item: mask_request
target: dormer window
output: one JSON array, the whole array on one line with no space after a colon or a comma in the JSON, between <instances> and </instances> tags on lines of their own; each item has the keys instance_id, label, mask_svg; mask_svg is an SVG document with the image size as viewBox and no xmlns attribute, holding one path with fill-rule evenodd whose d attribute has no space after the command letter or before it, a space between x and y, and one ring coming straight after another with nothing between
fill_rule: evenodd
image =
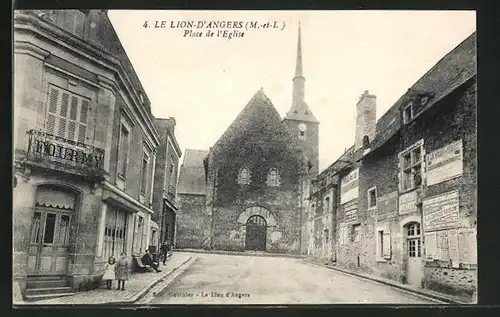
<instances>
[{"instance_id":1,"label":"dormer window","mask_svg":"<svg viewBox=\"0 0 500 317\"><path fill-rule=\"evenodd\" d=\"M267 185L271 187L276 187L280 185L280 183L279 174L277 170L273 168L273 169L270 170L267 176Z\"/></svg>"},{"instance_id":2,"label":"dormer window","mask_svg":"<svg viewBox=\"0 0 500 317\"><path fill-rule=\"evenodd\" d=\"M404 107L403 112L403 120L404 124L406 124L410 122L413 118L413 105L410 101L410 103Z\"/></svg>"},{"instance_id":3,"label":"dormer window","mask_svg":"<svg viewBox=\"0 0 500 317\"><path fill-rule=\"evenodd\" d=\"M248 168L244 167L240 169L238 176L237 182L241 185L246 185L250 184L250 180L251 176L250 171Z\"/></svg>"}]
</instances>

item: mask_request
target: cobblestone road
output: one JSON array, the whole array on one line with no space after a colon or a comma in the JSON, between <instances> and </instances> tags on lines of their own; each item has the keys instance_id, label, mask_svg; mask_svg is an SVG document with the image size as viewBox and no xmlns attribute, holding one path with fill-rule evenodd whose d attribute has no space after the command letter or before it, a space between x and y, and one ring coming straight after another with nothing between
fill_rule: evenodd
<instances>
[{"instance_id":1,"label":"cobblestone road","mask_svg":"<svg viewBox=\"0 0 500 317\"><path fill-rule=\"evenodd\" d=\"M191 253L190 256L197 257L196 261L164 290L151 300L149 304L352 304L356 303L383 304L433 304L433 302L401 290L377 283L341 273L327 268L315 266L296 259L273 257L260 257L202 254Z\"/></svg>"}]
</instances>

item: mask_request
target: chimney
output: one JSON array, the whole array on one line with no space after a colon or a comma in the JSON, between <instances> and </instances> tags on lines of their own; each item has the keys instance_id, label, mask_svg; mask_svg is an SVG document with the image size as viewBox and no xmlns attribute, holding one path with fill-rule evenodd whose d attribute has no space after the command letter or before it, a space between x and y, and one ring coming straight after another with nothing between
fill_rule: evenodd
<instances>
[{"instance_id":1,"label":"chimney","mask_svg":"<svg viewBox=\"0 0 500 317\"><path fill-rule=\"evenodd\" d=\"M376 122L376 96L370 94L368 90L365 90L361 96L357 104L356 113L355 147L354 150L358 150L359 148L363 147L363 138L364 140L366 135L370 141L374 139L375 134Z\"/></svg>"}]
</instances>

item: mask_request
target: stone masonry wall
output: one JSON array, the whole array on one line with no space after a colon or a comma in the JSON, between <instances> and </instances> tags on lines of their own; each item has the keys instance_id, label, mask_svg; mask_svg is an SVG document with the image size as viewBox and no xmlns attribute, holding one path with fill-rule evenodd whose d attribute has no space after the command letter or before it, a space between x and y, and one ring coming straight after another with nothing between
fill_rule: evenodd
<instances>
[{"instance_id":1,"label":"stone masonry wall","mask_svg":"<svg viewBox=\"0 0 500 317\"><path fill-rule=\"evenodd\" d=\"M205 212L205 195L197 195L179 194L179 211L176 217L177 226L176 247L179 248L187 248L206 249L210 247L210 227L211 225L209 216Z\"/></svg>"}]
</instances>

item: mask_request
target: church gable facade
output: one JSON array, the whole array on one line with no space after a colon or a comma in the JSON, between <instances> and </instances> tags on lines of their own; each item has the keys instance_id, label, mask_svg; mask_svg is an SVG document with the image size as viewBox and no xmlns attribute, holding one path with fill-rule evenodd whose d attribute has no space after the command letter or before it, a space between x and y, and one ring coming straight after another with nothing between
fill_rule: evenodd
<instances>
[{"instance_id":1,"label":"church gable facade","mask_svg":"<svg viewBox=\"0 0 500 317\"><path fill-rule=\"evenodd\" d=\"M300 181L300 156L285 125L274 107L261 89L211 150L206 167L207 174L214 185L207 190L207 213L211 214L213 223L212 234L212 247L216 249L237 251L252 250L274 252L299 253L299 234L300 222L298 208Z\"/></svg>"}]
</instances>

